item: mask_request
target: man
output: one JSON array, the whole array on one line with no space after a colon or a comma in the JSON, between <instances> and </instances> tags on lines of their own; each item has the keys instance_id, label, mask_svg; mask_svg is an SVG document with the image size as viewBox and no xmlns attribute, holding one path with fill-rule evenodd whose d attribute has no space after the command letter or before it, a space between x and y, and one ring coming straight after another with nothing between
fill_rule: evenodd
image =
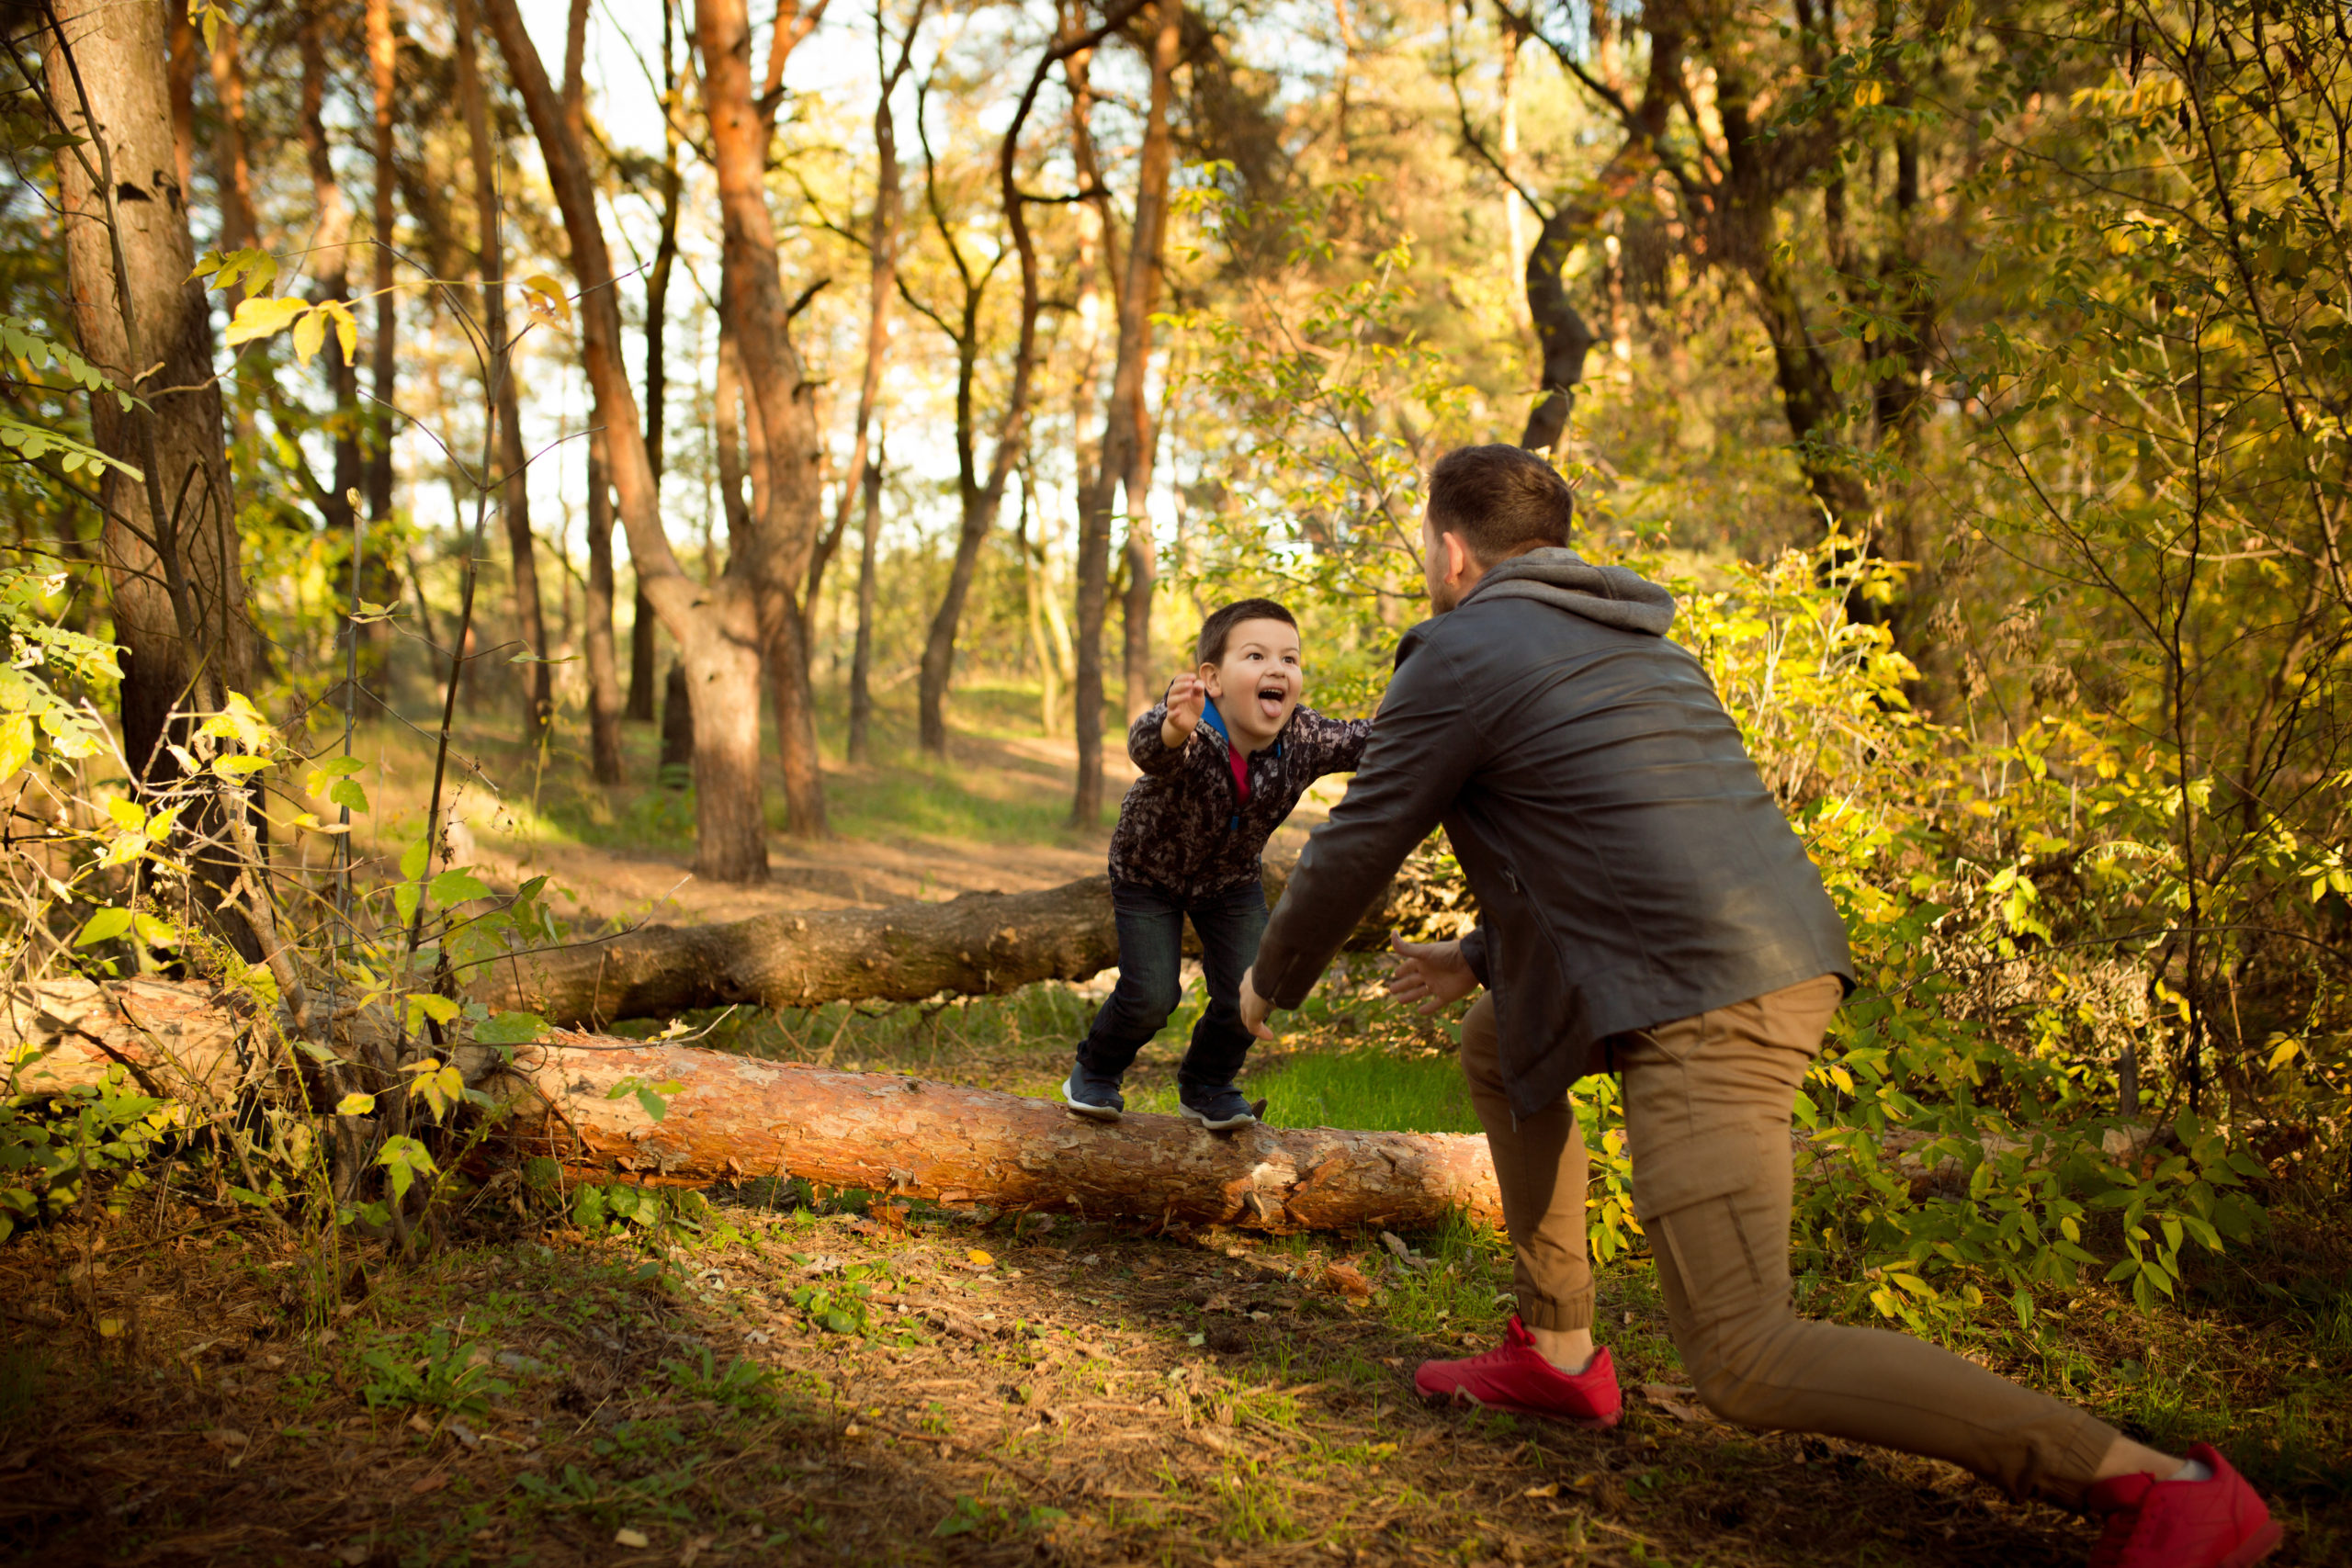
<instances>
[{"instance_id":1,"label":"man","mask_svg":"<svg viewBox=\"0 0 2352 1568\"><path fill-rule=\"evenodd\" d=\"M2137 1444L2094 1417L1904 1334L1804 1321L1794 1314L1786 1264L1793 1174L1788 1135L1792 1099L1851 976L1842 924L1696 660L1666 638L1673 600L1627 570L1589 566L1568 550L1572 492L1545 462L1514 446L1485 446L1451 452L1432 469L1422 544L1434 617L1407 634L1354 784L1305 850L1240 992L1243 1021L1265 1039L1268 1010L1298 1007L1358 919L1430 828L1442 822L1476 897L1482 924L1462 942L1403 948L1396 992L1433 1009L1487 986L1463 1027L1462 1058L1490 1145L1516 1257L1521 1310L1499 1350L1419 1370L1421 1392L1605 1426L1618 1416L1613 1370L1591 1342L1592 1286L1584 1241L1585 1156L1566 1090L1589 1072L1621 1074L1636 1213L1650 1241L1675 1342L1702 1399L1724 1418L1750 1427L1838 1435L1947 1460L2006 1487L2104 1516L2100 1568L2239 1568L2267 1555L2280 1536L2257 1496L2210 1446L2182 1461Z\"/></svg>"}]
</instances>

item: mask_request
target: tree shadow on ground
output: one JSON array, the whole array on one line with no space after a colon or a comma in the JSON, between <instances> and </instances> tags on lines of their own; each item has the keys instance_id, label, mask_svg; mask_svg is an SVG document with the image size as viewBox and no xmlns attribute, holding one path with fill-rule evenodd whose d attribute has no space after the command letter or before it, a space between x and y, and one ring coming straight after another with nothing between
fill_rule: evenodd
<instances>
[{"instance_id":1,"label":"tree shadow on ground","mask_svg":"<svg viewBox=\"0 0 2352 1568\"><path fill-rule=\"evenodd\" d=\"M1491 1299L1494 1279L1457 1255L1439 1292L1376 1246L1144 1234L1148 1226L981 1224L969 1215L831 1214L723 1201L649 1232L575 1198L572 1215L619 1228L599 1235L505 1217L405 1266L350 1247L334 1267L288 1239L186 1221L54 1227L0 1251L0 1551L42 1563L1178 1562L2076 1563L2088 1551L2087 1528L2049 1510L2015 1505L1949 1468L1855 1446L1733 1431L1642 1385L1676 1380L1652 1302L1634 1288L1604 1289L1604 1314L1631 1399L1623 1424L1600 1434L1425 1406L1409 1389L1414 1362L1491 1338L1491 1321L1430 1303ZM1385 1286L1369 1305L1328 1289L1329 1265L1347 1256ZM2333 1531L2291 1536L2283 1562L2320 1562Z\"/></svg>"}]
</instances>

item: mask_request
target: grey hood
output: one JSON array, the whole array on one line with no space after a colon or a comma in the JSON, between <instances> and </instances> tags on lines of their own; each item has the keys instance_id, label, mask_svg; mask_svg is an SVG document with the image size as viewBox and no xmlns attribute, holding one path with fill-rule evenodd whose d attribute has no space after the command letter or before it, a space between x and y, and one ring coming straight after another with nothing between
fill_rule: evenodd
<instances>
[{"instance_id":1,"label":"grey hood","mask_svg":"<svg viewBox=\"0 0 2352 1568\"><path fill-rule=\"evenodd\" d=\"M1530 598L1614 628L1662 636L1670 628L1677 609L1671 593L1625 568L1591 565L1565 547L1548 547L1509 558L1490 568L1462 603L1483 598Z\"/></svg>"}]
</instances>

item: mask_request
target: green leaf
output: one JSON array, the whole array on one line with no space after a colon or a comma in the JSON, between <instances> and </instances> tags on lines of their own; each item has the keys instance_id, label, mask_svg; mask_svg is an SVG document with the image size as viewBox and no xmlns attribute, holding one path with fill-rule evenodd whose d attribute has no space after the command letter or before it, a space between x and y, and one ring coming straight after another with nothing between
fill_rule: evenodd
<instances>
[{"instance_id":1,"label":"green leaf","mask_svg":"<svg viewBox=\"0 0 2352 1568\"><path fill-rule=\"evenodd\" d=\"M75 939L74 947L81 948L119 937L130 929L132 923L131 910L115 908L107 908L97 910L85 924Z\"/></svg>"},{"instance_id":2,"label":"green leaf","mask_svg":"<svg viewBox=\"0 0 2352 1568\"><path fill-rule=\"evenodd\" d=\"M650 1088L640 1088L636 1092L636 1099L648 1116L657 1123L666 1117L667 1100Z\"/></svg>"},{"instance_id":3,"label":"green leaf","mask_svg":"<svg viewBox=\"0 0 2352 1568\"><path fill-rule=\"evenodd\" d=\"M435 1174L436 1169L429 1151L416 1139L402 1135L388 1139L374 1163L386 1169L396 1198L404 1197L414 1178Z\"/></svg>"},{"instance_id":4,"label":"green leaf","mask_svg":"<svg viewBox=\"0 0 2352 1568\"><path fill-rule=\"evenodd\" d=\"M330 804L345 807L356 812L366 812L370 806L363 786L356 779L344 778L334 781L327 793Z\"/></svg>"},{"instance_id":5,"label":"green leaf","mask_svg":"<svg viewBox=\"0 0 2352 1568\"><path fill-rule=\"evenodd\" d=\"M421 837L404 850L400 862L400 871L402 878L413 882L422 877L426 868L429 856L429 844Z\"/></svg>"},{"instance_id":6,"label":"green leaf","mask_svg":"<svg viewBox=\"0 0 2352 1568\"><path fill-rule=\"evenodd\" d=\"M478 1043L516 1045L534 1043L544 1037L549 1026L544 1019L533 1013L517 1011L502 1011L476 1027L473 1035Z\"/></svg>"},{"instance_id":7,"label":"green leaf","mask_svg":"<svg viewBox=\"0 0 2352 1568\"><path fill-rule=\"evenodd\" d=\"M432 897L436 905L446 908L475 899L492 897L492 888L469 872L453 870L445 872L435 877L430 884Z\"/></svg>"}]
</instances>

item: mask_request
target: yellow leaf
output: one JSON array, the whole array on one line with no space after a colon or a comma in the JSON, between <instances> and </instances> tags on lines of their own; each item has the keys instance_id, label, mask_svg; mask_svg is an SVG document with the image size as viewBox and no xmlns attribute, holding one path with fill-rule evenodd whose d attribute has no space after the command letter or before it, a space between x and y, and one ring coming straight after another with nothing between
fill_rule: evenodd
<instances>
[{"instance_id":1,"label":"yellow leaf","mask_svg":"<svg viewBox=\"0 0 2352 1568\"><path fill-rule=\"evenodd\" d=\"M30 716L19 712L0 719L0 778L12 775L26 766L33 756L35 731Z\"/></svg>"},{"instance_id":2,"label":"yellow leaf","mask_svg":"<svg viewBox=\"0 0 2352 1568\"><path fill-rule=\"evenodd\" d=\"M320 307L333 318L338 344L347 366L355 364L358 335L356 321L345 300L330 300Z\"/></svg>"},{"instance_id":3,"label":"yellow leaf","mask_svg":"<svg viewBox=\"0 0 2352 1568\"><path fill-rule=\"evenodd\" d=\"M537 274L525 279L523 286L526 292L527 302L551 318L568 323L571 316L571 303L560 283L547 275Z\"/></svg>"},{"instance_id":4,"label":"yellow leaf","mask_svg":"<svg viewBox=\"0 0 2352 1568\"><path fill-rule=\"evenodd\" d=\"M345 1095L336 1106L336 1114L354 1116L365 1115L373 1111L376 1104L375 1095L356 1092Z\"/></svg>"},{"instance_id":5,"label":"yellow leaf","mask_svg":"<svg viewBox=\"0 0 2352 1568\"><path fill-rule=\"evenodd\" d=\"M991 1266L994 1260L989 1253L978 1249L973 1249L967 1252L968 1261L976 1267L984 1268Z\"/></svg>"},{"instance_id":6,"label":"yellow leaf","mask_svg":"<svg viewBox=\"0 0 2352 1568\"><path fill-rule=\"evenodd\" d=\"M100 1318L98 1322L99 1332L103 1337L118 1337L123 1333L125 1327L124 1319L108 1316Z\"/></svg>"},{"instance_id":7,"label":"yellow leaf","mask_svg":"<svg viewBox=\"0 0 2352 1568\"><path fill-rule=\"evenodd\" d=\"M234 348L247 342L268 338L288 326L309 308L299 297L254 298L247 299L239 305L225 335L226 345Z\"/></svg>"},{"instance_id":8,"label":"yellow leaf","mask_svg":"<svg viewBox=\"0 0 2352 1568\"><path fill-rule=\"evenodd\" d=\"M293 337L293 345L300 362L306 365L322 347L328 315L322 310L314 308L304 312L296 323Z\"/></svg>"},{"instance_id":9,"label":"yellow leaf","mask_svg":"<svg viewBox=\"0 0 2352 1568\"><path fill-rule=\"evenodd\" d=\"M121 798L108 798L106 803L106 808L110 818L125 831L136 833L143 830L147 820L145 812L134 803Z\"/></svg>"}]
</instances>

